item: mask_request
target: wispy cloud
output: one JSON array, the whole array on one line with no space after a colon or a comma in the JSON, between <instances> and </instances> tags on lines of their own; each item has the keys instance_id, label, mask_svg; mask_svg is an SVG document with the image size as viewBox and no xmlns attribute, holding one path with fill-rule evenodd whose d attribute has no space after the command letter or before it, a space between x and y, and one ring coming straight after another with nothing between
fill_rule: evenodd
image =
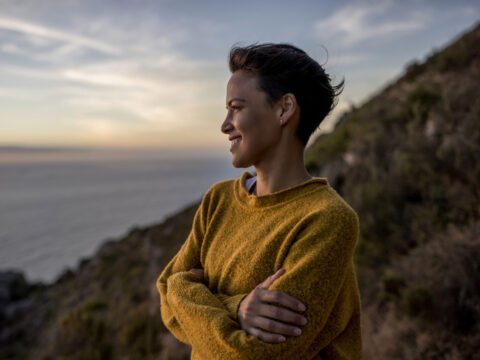
<instances>
[{"instance_id":1,"label":"wispy cloud","mask_svg":"<svg viewBox=\"0 0 480 360\"><path fill-rule=\"evenodd\" d=\"M327 18L317 21L314 25L315 34L323 39L326 38L334 38L341 44L345 46L353 45L362 41L407 33L419 30L425 27L428 20L427 14L413 11L405 15L403 19L392 19L392 13L388 14L389 10L394 10L394 3L391 1L384 1L375 3L359 3L349 4L339 9ZM383 15L391 15L387 17Z\"/></svg>"},{"instance_id":2,"label":"wispy cloud","mask_svg":"<svg viewBox=\"0 0 480 360\"><path fill-rule=\"evenodd\" d=\"M0 70L0 72L4 77L8 75L17 77L26 78L40 79L45 80L52 80L59 77L60 74L58 72L49 70L41 69L11 65L3 65Z\"/></svg>"},{"instance_id":3,"label":"wispy cloud","mask_svg":"<svg viewBox=\"0 0 480 360\"><path fill-rule=\"evenodd\" d=\"M458 0L455 4L445 3L442 8L432 1L356 0L339 2L333 6L331 15L317 19L314 39L304 34L312 29L312 23L305 20L305 16L291 17L290 5L279 8L280 19L288 18L294 31L286 31L282 20L271 24L262 20L272 12L266 1L256 4L257 15L248 28L240 18L230 17L232 10L214 3L199 5L194 0L187 7L185 2L143 1L141 6L122 1L80 1L44 0L41 7L36 0L0 0L0 119L11 128L10 134L0 130L0 141L28 141L36 139L43 142L68 143L69 139L79 144L127 144L131 143L211 145L226 140L219 128L224 117L225 86L229 76L226 60L227 48L237 41L275 40L271 34L276 34L278 40L304 44L306 50L317 48L318 39L331 41L328 48L333 49L328 64L339 70L338 80L345 77L347 82L343 98L356 103L393 75L380 71L387 66L398 70L403 60L396 56L395 65L387 57L407 40L418 49L446 39L458 30L445 30L439 38L437 29L446 29L448 24L461 27L478 17L478 7L467 0ZM312 2L312 6L306 6L297 14L328 14L324 2ZM402 39L400 35L414 33L425 28L425 37ZM384 46L368 46L376 40L395 37L399 41L385 42ZM404 57L418 56L407 49ZM336 111L345 106L340 102Z\"/></svg>"},{"instance_id":4,"label":"wispy cloud","mask_svg":"<svg viewBox=\"0 0 480 360\"><path fill-rule=\"evenodd\" d=\"M369 55L363 54L343 53L345 54L339 54L338 56L334 56L331 61L331 64L338 65L348 65L360 63L365 61L369 59L370 57Z\"/></svg>"},{"instance_id":5,"label":"wispy cloud","mask_svg":"<svg viewBox=\"0 0 480 360\"><path fill-rule=\"evenodd\" d=\"M45 39L57 40L77 46L85 47L109 54L117 54L121 51L115 47L109 44L104 43L100 41L83 36L44 26L12 18L0 17L0 27L1 29L13 31L28 35L33 37L33 41L38 40L41 42Z\"/></svg>"},{"instance_id":6,"label":"wispy cloud","mask_svg":"<svg viewBox=\"0 0 480 360\"><path fill-rule=\"evenodd\" d=\"M143 121L168 123L179 118L188 121L185 115L185 109L208 101L209 90L215 91L218 84L216 77L211 75L217 65L213 62L193 61L173 52L163 59L160 55L150 61L142 61L120 60L66 68L60 71L62 78L75 86L69 88L66 92L70 104L97 110L120 109L131 114Z\"/></svg>"},{"instance_id":7,"label":"wispy cloud","mask_svg":"<svg viewBox=\"0 0 480 360\"><path fill-rule=\"evenodd\" d=\"M90 37L80 37L68 32L11 18L0 17L0 29L13 31L7 42L0 46L0 51L22 56L28 61L21 65L5 64L0 69L0 73L12 83L19 78L25 84L42 81L48 88L48 92L55 95L57 106L68 108L82 118L80 130L95 132L102 134L115 133L115 122L121 129L136 124L153 124L159 129L187 126L198 119L199 108L210 105L213 101L207 97L211 88L219 94L218 77L214 70L220 67L217 61L194 59L185 55L179 49L171 48L172 44L185 36L185 30L175 28L163 29L163 25L150 22L132 30L117 27L109 18L90 23L86 21L83 25ZM84 48L97 50L108 55L100 58L82 57ZM22 40L23 35L34 36L36 43L25 44ZM25 92L38 94L37 89L25 88ZM121 44L121 52L108 44ZM37 66L31 67L32 60L42 62ZM92 41L93 34L99 35Z\"/></svg>"}]
</instances>

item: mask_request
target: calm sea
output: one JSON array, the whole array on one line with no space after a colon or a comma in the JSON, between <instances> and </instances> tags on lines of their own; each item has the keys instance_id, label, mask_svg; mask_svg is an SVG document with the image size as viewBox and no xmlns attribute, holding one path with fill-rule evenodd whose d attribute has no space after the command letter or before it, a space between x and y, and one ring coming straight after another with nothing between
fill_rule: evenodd
<instances>
[{"instance_id":1,"label":"calm sea","mask_svg":"<svg viewBox=\"0 0 480 360\"><path fill-rule=\"evenodd\" d=\"M56 278L63 269L76 266L80 258L92 255L105 240L119 238L134 226L144 226L162 221L165 217L191 203L199 200L207 189L217 181L238 177L243 171L252 169L237 169L232 166L229 150L213 153L174 153L165 151L57 150L43 151L0 149L0 269L14 268L22 270L30 281L38 280L50 282Z\"/></svg>"}]
</instances>

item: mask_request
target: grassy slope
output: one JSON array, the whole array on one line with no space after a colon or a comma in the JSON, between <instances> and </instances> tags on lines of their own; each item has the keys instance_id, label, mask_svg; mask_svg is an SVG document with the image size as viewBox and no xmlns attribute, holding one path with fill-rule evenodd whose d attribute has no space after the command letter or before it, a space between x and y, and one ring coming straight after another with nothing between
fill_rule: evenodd
<instances>
[{"instance_id":1,"label":"grassy slope","mask_svg":"<svg viewBox=\"0 0 480 360\"><path fill-rule=\"evenodd\" d=\"M47 286L33 285L29 298L38 299L9 323L12 332L7 339L0 339L0 359L70 359L74 360L143 359L158 359L160 355L167 359L189 359L189 348L175 340L163 325L160 315L159 298L156 286L156 279L162 270L176 253L189 234L194 215L199 203L197 202L171 216L160 224L144 228L134 228L123 238L105 243L92 258L80 261L77 269L64 271L55 283Z\"/></svg>"},{"instance_id":2,"label":"grassy slope","mask_svg":"<svg viewBox=\"0 0 480 360\"><path fill-rule=\"evenodd\" d=\"M306 163L311 172L328 177L330 182L359 213L361 224L361 235L355 258L360 282L364 309L364 340L367 358L428 358L435 357L468 358L480 344L479 330L480 318L480 216L479 212L480 188L480 51L480 25L444 49L432 55L422 64L414 63L408 66L404 75L362 106L348 113L332 134L320 137L306 152Z\"/></svg>"}]
</instances>

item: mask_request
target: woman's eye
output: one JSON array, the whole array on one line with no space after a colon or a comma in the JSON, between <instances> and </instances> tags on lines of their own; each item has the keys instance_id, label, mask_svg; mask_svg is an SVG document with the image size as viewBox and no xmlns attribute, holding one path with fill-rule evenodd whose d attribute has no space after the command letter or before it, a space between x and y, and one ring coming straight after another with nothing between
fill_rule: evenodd
<instances>
[{"instance_id":1,"label":"woman's eye","mask_svg":"<svg viewBox=\"0 0 480 360\"><path fill-rule=\"evenodd\" d=\"M242 108L239 106L232 106L232 105L228 107L225 108L228 110L238 111Z\"/></svg>"}]
</instances>

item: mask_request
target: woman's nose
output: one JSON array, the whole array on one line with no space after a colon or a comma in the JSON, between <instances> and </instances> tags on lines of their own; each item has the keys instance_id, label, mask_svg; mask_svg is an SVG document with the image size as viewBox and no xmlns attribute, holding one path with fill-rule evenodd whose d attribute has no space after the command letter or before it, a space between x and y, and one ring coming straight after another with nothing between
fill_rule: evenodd
<instances>
[{"instance_id":1,"label":"woman's nose","mask_svg":"<svg viewBox=\"0 0 480 360\"><path fill-rule=\"evenodd\" d=\"M222 133L228 134L229 131L231 131L232 127L230 120L230 112L229 112L226 117L221 126L221 129Z\"/></svg>"}]
</instances>

